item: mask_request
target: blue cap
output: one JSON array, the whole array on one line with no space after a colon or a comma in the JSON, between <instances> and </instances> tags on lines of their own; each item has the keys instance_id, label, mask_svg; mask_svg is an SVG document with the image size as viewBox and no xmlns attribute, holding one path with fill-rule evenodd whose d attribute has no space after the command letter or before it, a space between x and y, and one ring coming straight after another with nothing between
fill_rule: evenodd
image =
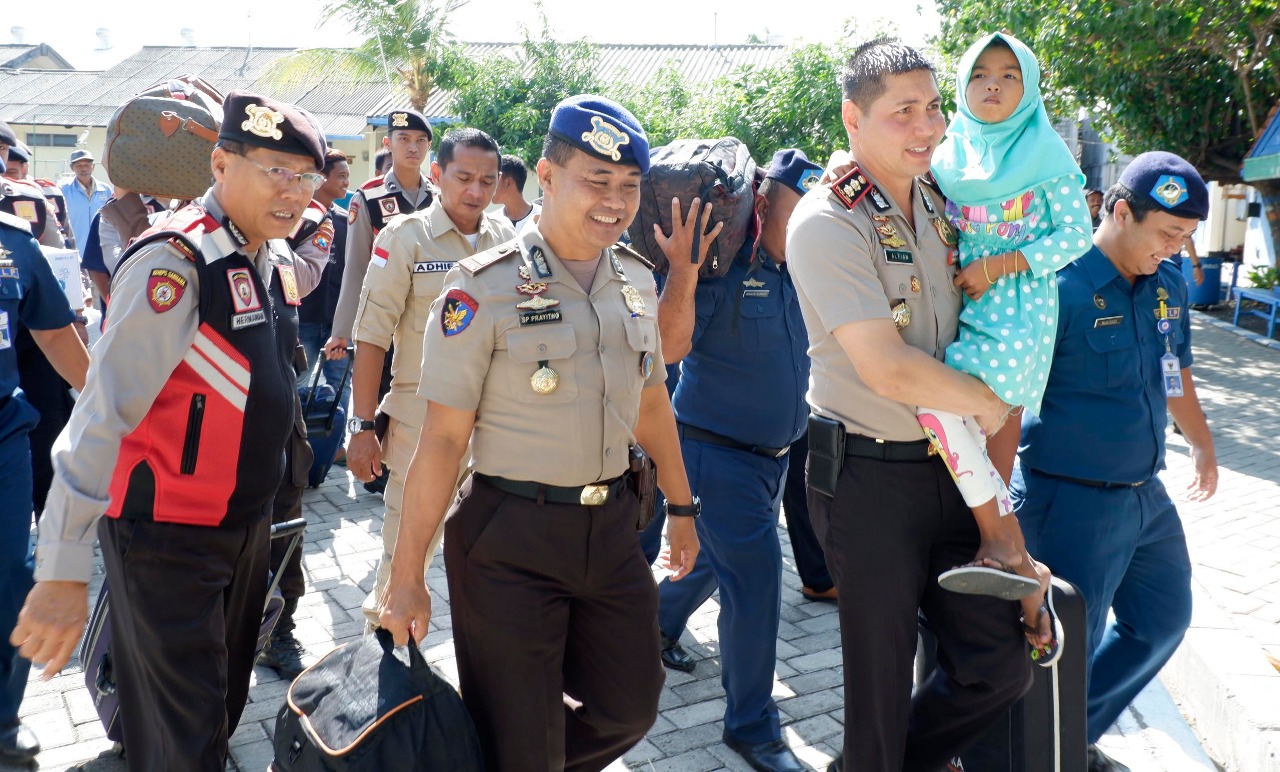
<instances>
[{"instance_id":1,"label":"blue cap","mask_svg":"<svg viewBox=\"0 0 1280 772\"><path fill-rule=\"evenodd\" d=\"M1191 164L1176 154L1162 151L1151 151L1137 156L1122 173L1118 182L1138 198L1147 197L1156 204L1158 208L1178 217L1202 220L1207 218L1209 210L1209 197L1207 187L1199 174Z\"/></svg>"},{"instance_id":2,"label":"blue cap","mask_svg":"<svg viewBox=\"0 0 1280 772\"><path fill-rule=\"evenodd\" d=\"M769 163L765 177L783 183L802 196L817 185L823 173L823 168L809 160L802 150L794 149L784 149L776 152Z\"/></svg>"},{"instance_id":3,"label":"blue cap","mask_svg":"<svg viewBox=\"0 0 1280 772\"><path fill-rule=\"evenodd\" d=\"M613 100L593 95L579 95L562 100L555 108L551 117L549 133L593 156L609 162L638 165L642 174L648 173L650 164L648 139L642 126L633 114Z\"/></svg>"}]
</instances>

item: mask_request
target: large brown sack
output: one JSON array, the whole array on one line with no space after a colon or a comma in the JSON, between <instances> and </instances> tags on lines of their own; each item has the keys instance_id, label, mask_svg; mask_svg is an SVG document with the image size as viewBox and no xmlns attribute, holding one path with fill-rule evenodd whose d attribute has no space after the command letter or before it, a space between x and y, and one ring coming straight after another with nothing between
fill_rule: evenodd
<instances>
[{"instance_id":1,"label":"large brown sack","mask_svg":"<svg viewBox=\"0 0 1280 772\"><path fill-rule=\"evenodd\" d=\"M674 196L680 199L682 212L687 212L693 198L714 205L708 231L718 222L724 222L724 228L711 246L699 272L700 277L719 277L727 273L737 253L752 230L756 164L745 145L735 137L717 139L679 140L651 151L650 170L642 182L640 208L628 231L634 248L654 263L657 271L665 275L669 269L667 258L654 237L653 223L659 224L664 234L672 234L671 201ZM693 248L696 254L698 243L695 239ZM693 260L693 254L683 259Z\"/></svg>"},{"instance_id":2,"label":"large brown sack","mask_svg":"<svg viewBox=\"0 0 1280 772\"><path fill-rule=\"evenodd\" d=\"M148 194L160 198L192 199L201 196L212 183L210 159L223 118L223 94L198 76L180 76L148 88L119 107L108 123L103 163L113 184L135 192Z\"/></svg>"}]
</instances>

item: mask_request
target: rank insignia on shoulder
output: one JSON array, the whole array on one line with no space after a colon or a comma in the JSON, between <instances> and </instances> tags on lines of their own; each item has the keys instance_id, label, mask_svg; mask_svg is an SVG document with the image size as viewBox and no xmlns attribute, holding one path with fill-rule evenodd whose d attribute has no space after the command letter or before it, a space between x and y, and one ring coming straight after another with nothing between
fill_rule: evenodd
<instances>
[{"instance_id":1,"label":"rank insignia on shoulder","mask_svg":"<svg viewBox=\"0 0 1280 772\"><path fill-rule=\"evenodd\" d=\"M618 242L612 247L616 251L625 254L640 262L652 271L656 267L654 263L636 250L631 246L622 242ZM620 270L620 266L616 266L615 269L619 274L621 278L626 279L625 274Z\"/></svg>"},{"instance_id":2,"label":"rank insignia on shoulder","mask_svg":"<svg viewBox=\"0 0 1280 772\"><path fill-rule=\"evenodd\" d=\"M152 310L159 314L172 309L182 297L187 285L187 281L182 275L168 269L159 268L151 270L147 284L147 298Z\"/></svg>"},{"instance_id":3,"label":"rank insignia on shoulder","mask_svg":"<svg viewBox=\"0 0 1280 772\"><path fill-rule=\"evenodd\" d=\"M185 239L176 236L168 240L168 244L180 252L188 260L195 262L197 258L196 253Z\"/></svg>"},{"instance_id":4,"label":"rank insignia on shoulder","mask_svg":"<svg viewBox=\"0 0 1280 772\"><path fill-rule=\"evenodd\" d=\"M467 328L474 318L478 309L478 302L464 291L455 288L448 290L441 308L441 323L443 334L448 337L458 334Z\"/></svg>"},{"instance_id":5,"label":"rank insignia on shoulder","mask_svg":"<svg viewBox=\"0 0 1280 772\"><path fill-rule=\"evenodd\" d=\"M870 190L870 197L873 205L878 211L883 212L889 211L891 207L878 189L872 187Z\"/></svg>"},{"instance_id":6,"label":"rank insignia on shoulder","mask_svg":"<svg viewBox=\"0 0 1280 772\"><path fill-rule=\"evenodd\" d=\"M853 209L872 187L868 179L861 172L856 165L852 170L832 183L831 192L848 211Z\"/></svg>"},{"instance_id":7,"label":"rank insignia on shoulder","mask_svg":"<svg viewBox=\"0 0 1280 772\"><path fill-rule=\"evenodd\" d=\"M460 260L455 263L470 275L475 275L486 268L520 252L519 241L512 240L506 243Z\"/></svg>"}]
</instances>

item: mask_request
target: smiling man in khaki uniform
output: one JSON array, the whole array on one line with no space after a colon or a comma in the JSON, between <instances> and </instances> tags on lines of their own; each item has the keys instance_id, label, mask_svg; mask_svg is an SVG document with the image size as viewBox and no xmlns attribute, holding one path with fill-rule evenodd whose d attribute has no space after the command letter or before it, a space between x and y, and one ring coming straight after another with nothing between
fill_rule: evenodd
<instances>
[{"instance_id":1,"label":"smiling man in khaki uniform","mask_svg":"<svg viewBox=\"0 0 1280 772\"><path fill-rule=\"evenodd\" d=\"M382 532L384 550L377 572L375 587L363 605L366 618L377 623L377 599L386 584L400 520L405 477L428 401L417 394L423 365L423 337L432 304L442 290L447 272L461 259L514 238L514 231L502 216L485 214L499 179L500 149L487 133L474 129L459 129L444 135L431 174L440 184L436 201L426 210L392 220L376 239L355 322L356 351L353 380L353 417L349 420L350 439L346 464L358 480L371 481L385 462L390 474L384 496L386 507ZM379 406L376 398L385 356L394 341L391 388ZM380 446L372 430L375 408L391 419ZM431 541L428 561L438 545L442 528Z\"/></svg>"},{"instance_id":2,"label":"smiling man in khaki uniform","mask_svg":"<svg viewBox=\"0 0 1280 772\"><path fill-rule=\"evenodd\" d=\"M457 463L473 444L472 472L449 511L445 554L461 692L479 731L487 768L507 772L559 769L587 772L603 769L641 739L655 718L663 675L659 658L656 587L638 542L639 499L630 491L629 446L637 442L653 456L668 504L669 565L678 580L692 568L699 548L692 520L699 511L688 485L667 390L655 314L657 303L651 265L616 242L639 208L640 181L649 161L647 138L633 115L609 99L578 95L556 106L537 173L545 195L541 221L517 240L467 259L450 273L427 326L425 349L429 364L419 390L430 402L406 487L405 511L380 620L400 643L425 637L432 607L422 575L429 542L453 498Z\"/></svg>"}]
</instances>

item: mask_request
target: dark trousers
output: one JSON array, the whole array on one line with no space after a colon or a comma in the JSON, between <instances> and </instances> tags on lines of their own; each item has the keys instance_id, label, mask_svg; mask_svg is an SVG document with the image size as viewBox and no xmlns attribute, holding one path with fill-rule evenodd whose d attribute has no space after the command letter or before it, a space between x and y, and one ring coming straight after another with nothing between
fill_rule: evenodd
<instances>
[{"instance_id":1,"label":"dark trousers","mask_svg":"<svg viewBox=\"0 0 1280 772\"><path fill-rule=\"evenodd\" d=\"M751 744L768 743L781 737L778 709L772 697L780 613L782 560L777 530L778 510L788 458L769 458L684 437L680 442L690 484L702 500L702 513L695 523L702 548L693 570L679 582L666 579L659 584L659 627L669 639L679 640L691 615L719 588L718 626L721 658L721 681L726 694L725 730L738 741Z\"/></svg>"},{"instance_id":2,"label":"dark trousers","mask_svg":"<svg viewBox=\"0 0 1280 772\"><path fill-rule=\"evenodd\" d=\"M33 584L34 565L31 532L32 519L31 488L32 470L28 431L35 425L38 418L35 410L21 398L0 397L0 629L11 631L17 622L18 614ZM30 661L22 657L4 634L0 638L0 728L16 722L30 671Z\"/></svg>"},{"instance_id":3,"label":"dark trousers","mask_svg":"<svg viewBox=\"0 0 1280 772\"><path fill-rule=\"evenodd\" d=\"M788 533L797 570L804 587L819 593L831 589L834 585L821 545L813 529L808 508L805 467L808 451L807 433L791 445L789 454L790 460L782 499Z\"/></svg>"},{"instance_id":4,"label":"dark trousers","mask_svg":"<svg viewBox=\"0 0 1280 772\"><path fill-rule=\"evenodd\" d=\"M892 462L851 457L845 459L834 499L809 489L809 504L815 531L823 543L838 588L845 685L844 769L860 772L939 772L947 761L964 749L1031 686L1031 672L1017 604L984 596L951 593L939 587L936 580L940 572L971 560L981 541L975 521L942 461ZM920 612L925 616L939 642L939 666L912 693L913 669Z\"/></svg>"},{"instance_id":5,"label":"dark trousers","mask_svg":"<svg viewBox=\"0 0 1280 772\"><path fill-rule=\"evenodd\" d=\"M228 737L235 731L246 701L265 600L267 578L269 518L264 514L251 525L235 528L216 528L103 517L98 528L111 597L112 651L130 770L147 770L224 772Z\"/></svg>"},{"instance_id":6,"label":"dark trousers","mask_svg":"<svg viewBox=\"0 0 1280 772\"><path fill-rule=\"evenodd\" d=\"M659 657L656 589L637 542L637 500L627 493L598 507L544 504L498 491L473 475L465 482L447 520L444 552L461 693L476 725L488 769L504 772L598 772L635 745L654 723L664 676Z\"/></svg>"},{"instance_id":7,"label":"dark trousers","mask_svg":"<svg viewBox=\"0 0 1280 772\"><path fill-rule=\"evenodd\" d=\"M272 505L271 524L282 523L302 517L302 498L313 457L313 453L307 440L300 402L295 405L296 417L294 428L285 446L285 472ZM279 589L286 602L286 611L291 612L296 606L296 601L305 593L305 581L301 564L303 551L300 546L294 550L287 564L280 565L288 545L289 539L280 539L271 541L270 552L270 572L282 571ZM283 613L275 628L281 632L291 631L294 627L291 613Z\"/></svg>"}]
</instances>

